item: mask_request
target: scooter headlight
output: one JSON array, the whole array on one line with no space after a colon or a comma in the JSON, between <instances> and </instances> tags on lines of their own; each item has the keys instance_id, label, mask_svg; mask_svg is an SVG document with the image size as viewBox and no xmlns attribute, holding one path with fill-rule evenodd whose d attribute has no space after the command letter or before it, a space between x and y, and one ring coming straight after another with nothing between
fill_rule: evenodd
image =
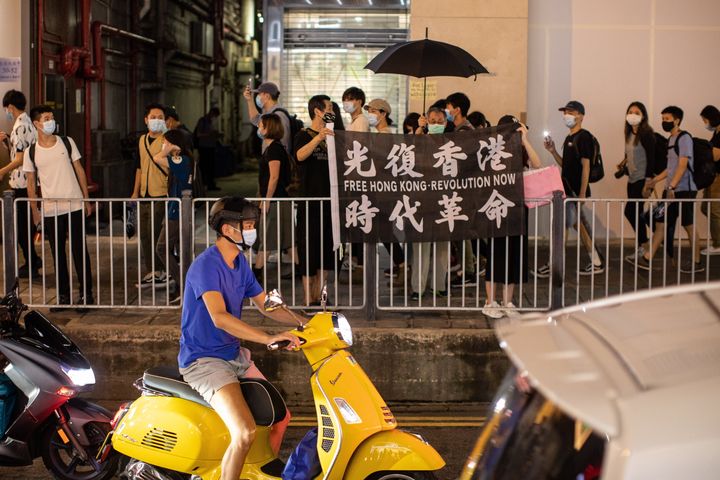
<instances>
[{"instance_id":1,"label":"scooter headlight","mask_svg":"<svg viewBox=\"0 0 720 480\"><path fill-rule=\"evenodd\" d=\"M85 369L81 369L65 366L61 366L63 371L68 377L75 386L83 386L95 384L95 377L92 368Z\"/></svg>"},{"instance_id":2,"label":"scooter headlight","mask_svg":"<svg viewBox=\"0 0 720 480\"><path fill-rule=\"evenodd\" d=\"M333 324L334 330L336 334L340 340L346 343L351 347L353 343L353 339L352 330L349 323L347 319L343 314L339 313L335 313L332 317Z\"/></svg>"}]
</instances>

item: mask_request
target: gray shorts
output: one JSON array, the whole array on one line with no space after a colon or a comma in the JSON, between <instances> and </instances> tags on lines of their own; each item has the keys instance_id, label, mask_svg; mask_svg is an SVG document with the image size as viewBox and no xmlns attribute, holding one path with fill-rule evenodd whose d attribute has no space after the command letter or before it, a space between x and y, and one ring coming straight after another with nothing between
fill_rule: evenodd
<instances>
[{"instance_id":1,"label":"gray shorts","mask_svg":"<svg viewBox=\"0 0 720 480\"><path fill-rule=\"evenodd\" d=\"M237 358L229 361L223 359L211 357L203 357L196 360L186 367L178 369L185 381L202 396L204 400L210 404L214 395L218 390L227 385L233 383L239 383L239 378L241 378L252 364L250 351L248 349L241 347Z\"/></svg>"}]
</instances>

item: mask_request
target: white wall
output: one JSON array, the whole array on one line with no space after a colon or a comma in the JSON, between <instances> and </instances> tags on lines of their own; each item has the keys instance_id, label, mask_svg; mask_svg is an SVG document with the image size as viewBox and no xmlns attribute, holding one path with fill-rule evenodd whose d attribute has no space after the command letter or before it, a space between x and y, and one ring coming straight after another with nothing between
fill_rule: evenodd
<instances>
[{"instance_id":1,"label":"white wall","mask_svg":"<svg viewBox=\"0 0 720 480\"><path fill-rule=\"evenodd\" d=\"M708 137L698 113L707 104L720 105L720 66L717 49L720 44L720 0L606 0L599 2L584 0L529 0L528 121L533 142L541 150L544 163L551 164L551 158L542 148L542 129L549 129L557 142L561 142L567 132L557 108L572 98L583 102L586 108L585 127L594 133L601 145L605 162L606 178L593 186L593 197L624 198L626 180L616 180L612 175L616 163L622 159L624 152L622 129L626 108L631 101L640 100L647 106L652 126L660 132L660 111L667 105L678 105L686 112L683 127L697 136ZM619 232L619 221L609 226Z\"/></svg>"},{"instance_id":2,"label":"white wall","mask_svg":"<svg viewBox=\"0 0 720 480\"><path fill-rule=\"evenodd\" d=\"M21 0L0 0L0 37L0 58L13 58L22 56L21 25ZM15 82L0 82L0 100L7 90L21 88L21 81ZM8 133L12 128L12 124L5 117L4 110L0 110L0 129Z\"/></svg>"}]
</instances>

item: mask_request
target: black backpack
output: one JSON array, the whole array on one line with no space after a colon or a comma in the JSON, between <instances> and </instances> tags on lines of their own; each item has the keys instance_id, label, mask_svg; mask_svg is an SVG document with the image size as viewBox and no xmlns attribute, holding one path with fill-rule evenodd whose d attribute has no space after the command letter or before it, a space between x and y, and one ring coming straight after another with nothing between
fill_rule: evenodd
<instances>
[{"instance_id":1,"label":"black backpack","mask_svg":"<svg viewBox=\"0 0 720 480\"><path fill-rule=\"evenodd\" d=\"M679 134L673 147L679 158L679 144L680 138L684 135L690 135L693 143L693 148L692 167L688 162L688 168L693 176L693 180L698 190L709 187L714 181L716 173L712 144L707 140L691 136L690 132L682 131Z\"/></svg>"},{"instance_id":2,"label":"black backpack","mask_svg":"<svg viewBox=\"0 0 720 480\"><path fill-rule=\"evenodd\" d=\"M288 111L283 108L276 108L272 113L280 112L288 118L290 127L290 139L288 147L288 155L290 167L289 180L286 184L287 186L287 191L290 196L296 195L299 191L300 179L299 180L298 165L294 153L294 147L293 143L297 133L304 129L304 123L295 115L291 115Z\"/></svg>"},{"instance_id":3,"label":"black backpack","mask_svg":"<svg viewBox=\"0 0 720 480\"><path fill-rule=\"evenodd\" d=\"M593 154L591 159L590 157L590 164L589 183L595 183L601 180L604 176L604 169L600 147L599 143L595 136L587 130L584 131L590 135L593 146ZM573 142L578 156L578 160L580 160L580 154L577 146L577 142Z\"/></svg>"},{"instance_id":4,"label":"black backpack","mask_svg":"<svg viewBox=\"0 0 720 480\"><path fill-rule=\"evenodd\" d=\"M655 142L655 157L654 172L651 173L654 175L658 175L664 171L667 167L667 161L668 139L664 136L658 132L654 132Z\"/></svg>"}]
</instances>

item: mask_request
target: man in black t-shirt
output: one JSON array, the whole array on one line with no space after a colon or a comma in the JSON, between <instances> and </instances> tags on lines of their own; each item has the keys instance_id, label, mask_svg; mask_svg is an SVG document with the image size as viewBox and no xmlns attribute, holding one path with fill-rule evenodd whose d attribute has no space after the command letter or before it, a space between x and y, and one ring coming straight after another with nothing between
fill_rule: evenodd
<instances>
[{"instance_id":1,"label":"man in black t-shirt","mask_svg":"<svg viewBox=\"0 0 720 480\"><path fill-rule=\"evenodd\" d=\"M298 270L301 272L304 292L304 304L310 306L319 305L322 287L334 264L330 204L326 201L310 201L298 204L297 231L296 237L298 244L299 261ZM312 123L309 127L298 132L293 141L294 153L298 163L301 185L300 197L330 197L330 179L328 165L328 152L325 138L334 132L325 126L335 122L331 100L327 95L316 95L309 99L308 110Z\"/></svg>"},{"instance_id":2,"label":"man in black t-shirt","mask_svg":"<svg viewBox=\"0 0 720 480\"><path fill-rule=\"evenodd\" d=\"M590 164L591 160L594 155L594 143L591 133L582 128L585 111L583 104L577 101L569 101L566 106L559 108L563 115L564 124L571 130L563 143L562 157L557 151L554 142L550 136L546 137L544 146L553 156L562 169L562 177L567 198L583 199L590 198L591 193L589 184ZM604 272L604 260L597 247L593 248L591 237L592 233L588 222L582 212L582 203L568 203L568 208L566 212L566 228L572 227L578 230L582 242L591 260L586 266L580 269L580 275L592 275ZM544 269L549 276L549 267L545 266L538 269L537 275L542 276Z\"/></svg>"}]
</instances>

